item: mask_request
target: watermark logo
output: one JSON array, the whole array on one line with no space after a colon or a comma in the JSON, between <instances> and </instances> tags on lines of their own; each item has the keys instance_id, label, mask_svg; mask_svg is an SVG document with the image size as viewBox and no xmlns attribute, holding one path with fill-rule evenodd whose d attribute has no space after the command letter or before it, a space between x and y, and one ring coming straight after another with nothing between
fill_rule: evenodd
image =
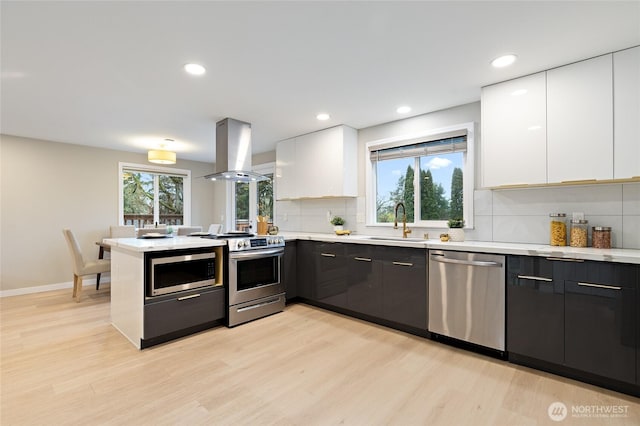
<instances>
[{"instance_id":1,"label":"watermark logo","mask_svg":"<svg viewBox=\"0 0 640 426\"><path fill-rule=\"evenodd\" d=\"M547 412L551 420L558 422L563 421L567 416L568 410L565 404L561 402L554 402L549 405Z\"/></svg>"},{"instance_id":2,"label":"watermark logo","mask_svg":"<svg viewBox=\"0 0 640 426\"><path fill-rule=\"evenodd\" d=\"M557 422L563 421L567 416L571 416L573 418L621 418L628 417L628 405L572 405L570 409L563 403L557 401L550 404L548 408L547 413L550 419Z\"/></svg>"}]
</instances>

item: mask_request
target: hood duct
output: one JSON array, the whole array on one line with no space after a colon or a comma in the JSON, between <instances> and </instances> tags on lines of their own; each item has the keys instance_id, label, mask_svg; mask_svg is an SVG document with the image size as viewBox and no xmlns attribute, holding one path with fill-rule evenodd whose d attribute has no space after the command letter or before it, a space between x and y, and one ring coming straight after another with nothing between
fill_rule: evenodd
<instances>
[{"instance_id":1,"label":"hood duct","mask_svg":"<svg viewBox=\"0 0 640 426\"><path fill-rule=\"evenodd\" d=\"M252 154L251 143L251 124L230 118L226 118L216 123L216 152L215 173L204 177L213 181L220 180L227 180L239 182L247 182L265 180L269 180L269 178L252 171L252 164L251 158Z\"/></svg>"}]
</instances>

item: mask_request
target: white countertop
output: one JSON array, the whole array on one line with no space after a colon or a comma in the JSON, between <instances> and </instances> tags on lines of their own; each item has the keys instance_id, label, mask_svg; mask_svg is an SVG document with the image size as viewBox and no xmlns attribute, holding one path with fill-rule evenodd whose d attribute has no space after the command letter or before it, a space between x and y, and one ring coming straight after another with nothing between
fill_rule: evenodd
<instances>
[{"instance_id":1,"label":"white countertop","mask_svg":"<svg viewBox=\"0 0 640 426\"><path fill-rule=\"evenodd\" d=\"M640 250L630 249L606 249L562 247L538 244L510 243L476 241L454 242L442 242L438 239L431 239L427 240L416 238L407 238L379 237L364 235L340 236L333 234L284 232L279 235L284 236L286 241L297 240L306 240L349 243L381 245L399 247L407 247L491 253L548 257L602 261L636 264L640 264Z\"/></svg>"},{"instance_id":2,"label":"white countertop","mask_svg":"<svg viewBox=\"0 0 640 426\"><path fill-rule=\"evenodd\" d=\"M226 241L196 237L184 236L174 236L163 238L111 238L103 240L105 244L125 250L135 252L143 252L182 249L223 246L226 245Z\"/></svg>"}]
</instances>

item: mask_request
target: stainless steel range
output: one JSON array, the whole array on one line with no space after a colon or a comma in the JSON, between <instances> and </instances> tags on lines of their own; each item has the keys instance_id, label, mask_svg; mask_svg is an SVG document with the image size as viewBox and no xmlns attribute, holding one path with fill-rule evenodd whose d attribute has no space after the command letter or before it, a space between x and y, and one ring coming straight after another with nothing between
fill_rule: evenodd
<instances>
[{"instance_id":1,"label":"stainless steel range","mask_svg":"<svg viewBox=\"0 0 640 426\"><path fill-rule=\"evenodd\" d=\"M232 327L246 322L282 311L285 305L285 292L284 285L281 281L282 258L285 244L284 237L280 236L254 236L249 234L240 236L237 232L217 237L228 238L228 326Z\"/></svg>"}]
</instances>

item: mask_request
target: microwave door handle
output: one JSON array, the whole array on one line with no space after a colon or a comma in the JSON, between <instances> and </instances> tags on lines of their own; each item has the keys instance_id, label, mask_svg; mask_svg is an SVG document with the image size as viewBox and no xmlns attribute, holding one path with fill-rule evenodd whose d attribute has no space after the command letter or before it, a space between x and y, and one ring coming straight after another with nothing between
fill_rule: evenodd
<instances>
[{"instance_id":1,"label":"microwave door handle","mask_svg":"<svg viewBox=\"0 0 640 426\"><path fill-rule=\"evenodd\" d=\"M284 252L284 248L275 248L277 249L265 250L259 250L255 252L248 252L230 253L230 259L240 259L247 260L261 258L268 256L277 255L281 256Z\"/></svg>"}]
</instances>

